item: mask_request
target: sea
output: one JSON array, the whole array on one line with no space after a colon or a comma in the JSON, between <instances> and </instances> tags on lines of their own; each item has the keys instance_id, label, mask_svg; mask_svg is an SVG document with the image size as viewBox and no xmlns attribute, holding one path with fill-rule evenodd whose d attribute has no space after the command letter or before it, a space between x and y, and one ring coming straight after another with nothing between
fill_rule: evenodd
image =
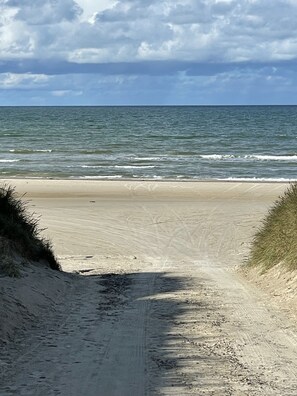
<instances>
[{"instance_id":1,"label":"sea","mask_svg":"<svg viewBox=\"0 0 297 396\"><path fill-rule=\"evenodd\" d=\"M0 107L0 178L7 178L104 179L173 180L239 180L280 181L297 180L297 106L138 106L128 107Z\"/></svg>"}]
</instances>

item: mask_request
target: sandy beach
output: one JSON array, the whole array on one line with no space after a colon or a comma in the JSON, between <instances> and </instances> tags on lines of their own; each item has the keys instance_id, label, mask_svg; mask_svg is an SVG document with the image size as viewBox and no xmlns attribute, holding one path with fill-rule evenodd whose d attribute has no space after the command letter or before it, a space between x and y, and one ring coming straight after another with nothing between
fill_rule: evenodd
<instances>
[{"instance_id":1,"label":"sandy beach","mask_svg":"<svg viewBox=\"0 0 297 396\"><path fill-rule=\"evenodd\" d=\"M32 266L20 280L0 280L1 292L23 305L15 315L19 328L15 342L7 342L1 359L0 395L126 396L157 395L276 395L295 395L297 387L297 328L295 314L291 308L296 286L293 274L283 276L277 273L262 280L258 274L246 275L240 269L247 255L251 239L267 210L288 185L280 183L106 181L76 180L6 180L15 187L19 196L25 195L29 210L41 216L40 223L44 235L51 239L56 254L66 275ZM11 301L0 308L8 317L14 306ZM15 282L19 282L18 291L14 294ZM11 325L7 332L17 330ZM33 321L36 325L25 328Z\"/></svg>"}]
</instances>

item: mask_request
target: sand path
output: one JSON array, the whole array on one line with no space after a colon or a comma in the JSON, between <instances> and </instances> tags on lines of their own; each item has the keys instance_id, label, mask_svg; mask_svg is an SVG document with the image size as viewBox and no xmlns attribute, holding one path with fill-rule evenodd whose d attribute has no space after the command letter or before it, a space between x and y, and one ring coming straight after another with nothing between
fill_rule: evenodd
<instances>
[{"instance_id":1,"label":"sand path","mask_svg":"<svg viewBox=\"0 0 297 396\"><path fill-rule=\"evenodd\" d=\"M297 328L269 298L246 280L235 270L246 254L252 233L270 204L286 187L280 184L226 183L164 183L136 182L110 183L50 182L42 187L37 180L26 185L19 182L18 190L26 189L32 207L39 213L66 271L81 273L73 279L73 287L65 305L51 322L31 333L30 343L15 363L10 365L0 385L0 395L70 395L106 396L177 395L296 395L297 383Z\"/></svg>"}]
</instances>

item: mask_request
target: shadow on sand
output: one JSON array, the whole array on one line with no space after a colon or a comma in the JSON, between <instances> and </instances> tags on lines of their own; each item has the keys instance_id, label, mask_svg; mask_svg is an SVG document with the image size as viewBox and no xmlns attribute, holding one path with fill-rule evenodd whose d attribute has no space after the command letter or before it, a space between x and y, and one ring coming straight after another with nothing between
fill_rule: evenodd
<instances>
[{"instance_id":1,"label":"shadow on sand","mask_svg":"<svg viewBox=\"0 0 297 396\"><path fill-rule=\"evenodd\" d=\"M118 350L109 350L109 360L102 363L107 366L102 374L106 375L107 369L114 370L110 384L98 389L111 395L146 395L171 394L170 389L179 395L192 394L194 390L198 394L226 394L228 378L232 377L232 366L237 366L237 362L232 360L225 352L226 345L220 345L220 326L225 320L215 307L212 299L208 298L211 289L205 279L194 279L197 290L193 290L193 279L174 276L168 273L153 273L144 273L89 275L104 288L100 290L100 302L97 309L103 320L113 320L110 348L118 348ZM124 385L130 383L130 389L126 389ZM114 377L118 377L118 381L114 381ZM121 392L117 386L121 386Z\"/></svg>"}]
</instances>

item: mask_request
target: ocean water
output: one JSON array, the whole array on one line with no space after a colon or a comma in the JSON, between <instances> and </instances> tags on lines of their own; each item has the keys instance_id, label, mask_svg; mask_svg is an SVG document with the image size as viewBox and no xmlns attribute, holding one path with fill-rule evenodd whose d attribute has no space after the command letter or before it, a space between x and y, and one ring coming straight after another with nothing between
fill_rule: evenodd
<instances>
[{"instance_id":1,"label":"ocean water","mask_svg":"<svg viewBox=\"0 0 297 396\"><path fill-rule=\"evenodd\" d=\"M0 107L0 177L58 178L109 179L147 179L160 180L165 179L181 180L185 179L204 180L297 180L297 106L213 106L157 107Z\"/></svg>"}]
</instances>

